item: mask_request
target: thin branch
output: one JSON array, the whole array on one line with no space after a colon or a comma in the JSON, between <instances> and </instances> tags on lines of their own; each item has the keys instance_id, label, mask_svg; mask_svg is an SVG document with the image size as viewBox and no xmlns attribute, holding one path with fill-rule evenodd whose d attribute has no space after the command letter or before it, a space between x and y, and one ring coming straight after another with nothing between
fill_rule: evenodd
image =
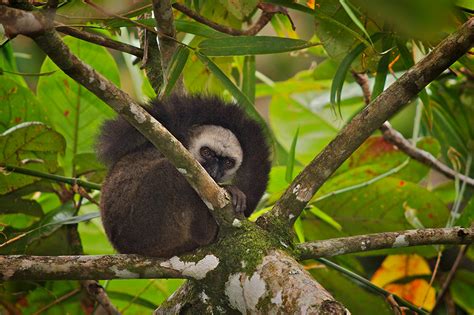
<instances>
[{"instance_id":1,"label":"thin branch","mask_svg":"<svg viewBox=\"0 0 474 315\"><path fill-rule=\"evenodd\" d=\"M268 24L273 16L277 13L288 14L284 9L274 5L270 4L261 4L260 7L262 9L262 13L256 23L247 30L241 30L237 29L227 26L216 23L206 18L198 13L194 11L182 4L176 2L172 6L177 10L181 12L191 18L216 30L220 32L235 36L255 35Z\"/></svg>"},{"instance_id":2,"label":"thin branch","mask_svg":"<svg viewBox=\"0 0 474 315\"><path fill-rule=\"evenodd\" d=\"M64 25L59 25L55 27L59 32L90 42L99 45L130 54L135 56L139 58L143 58L143 50L137 47L124 43L111 39L101 35L95 34L88 32L79 30L79 29Z\"/></svg>"},{"instance_id":3,"label":"thin branch","mask_svg":"<svg viewBox=\"0 0 474 315\"><path fill-rule=\"evenodd\" d=\"M42 172L10 165L6 165L0 164L0 172L3 168L5 171L12 172L27 175L50 180L52 181L66 183L72 185L76 185L87 188L97 190L101 190L101 185L96 183L89 182L78 178L66 177Z\"/></svg>"},{"instance_id":4,"label":"thin branch","mask_svg":"<svg viewBox=\"0 0 474 315\"><path fill-rule=\"evenodd\" d=\"M271 211L259 218L257 222L260 226L278 229L291 226L312 197L338 167L379 127L419 93L427 84L437 78L442 72L463 55L472 47L474 40L474 18L471 18L457 31L446 38L428 55L410 69L351 120L339 133L294 180Z\"/></svg>"},{"instance_id":5,"label":"thin branch","mask_svg":"<svg viewBox=\"0 0 474 315\"><path fill-rule=\"evenodd\" d=\"M380 128L383 133L384 139L391 143L395 145L402 151L412 158L428 166L441 173L447 177L452 179L459 178L460 181L465 182L468 186L474 187L474 179L455 171L437 159L430 153L426 151L420 149L412 145L410 141L405 138L386 121Z\"/></svg>"},{"instance_id":6,"label":"thin branch","mask_svg":"<svg viewBox=\"0 0 474 315\"><path fill-rule=\"evenodd\" d=\"M438 295L436 299L435 308L434 306L433 311L439 307L447 292L453 280L462 260L465 256L469 247L469 244L460 247L458 254L441 288L438 293Z\"/></svg>"},{"instance_id":7,"label":"thin branch","mask_svg":"<svg viewBox=\"0 0 474 315\"><path fill-rule=\"evenodd\" d=\"M116 307L112 304L104 288L95 280L85 280L80 282L81 284L91 298L97 302L106 312L109 315L116 315L120 314Z\"/></svg>"},{"instance_id":8,"label":"thin branch","mask_svg":"<svg viewBox=\"0 0 474 315\"><path fill-rule=\"evenodd\" d=\"M180 261L178 257L168 260L158 258L146 257L135 255L96 255L84 256L80 255L62 256L39 256L17 255L0 256L0 275L3 280L67 280L119 279L173 278L192 279L194 275L190 272L186 273L184 269L173 268L173 259ZM196 270L197 263L188 262L189 266L193 265ZM188 271L193 268L191 266Z\"/></svg>"},{"instance_id":9,"label":"thin branch","mask_svg":"<svg viewBox=\"0 0 474 315\"><path fill-rule=\"evenodd\" d=\"M397 232L388 232L339 238L305 243L297 245L297 249L301 252L299 256L301 260L322 257L328 257L352 253L369 251L383 249L389 249L416 246L442 244L471 244L474 240L474 228L462 228L457 227L453 228L436 228L409 230Z\"/></svg>"},{"instance_id":10,"label":"thin branch","mask_svg":"<svg viewBox=\"0 0 474 315\"><path fill-rule=\"evenodd\" d=\"M75 56L54 30L53 21L47 19L39 13L31 16L36 19L33 23L35 27L35 32L30 32L27 28L22 30L34 40L39 47L46 53L57 66L78 83L85 87L110 106L147 138L178 169L182 169L181 173L209 207L211 213L219 224L231 226L235 217L228 193L216 184L200 164L196 161L185 147L159 122L126 93L118 88L101 74ZM8 23L12 23L11 27L18 29L15 24L23 24L23 15L27 14L29 19L32 13L0 5L0 21L4 21L4 16L9 16ZM37 27L38 23L43 26L41 32Z\"/></svg>"},{"instance_id":11,"label":"thin branch","mask_svg":"<svg viewBox=\"0 0 474 315\"><path fill-rule=\"evenodd\" d=\"M474 179L455 171L437 159L430 153L413 146L411 142L404 138L403 135L393 128L391 126L389 122L385 122L380 128L385 140L395 145L398 149L402 151L410 157L430 167L452 179L458 178L467 184L474 187ZM353 72L353 76L358 84L360 85L363 92L364 98L366 104L370 104L371 94L367 75Z\"/></svg>"}]
</instances>

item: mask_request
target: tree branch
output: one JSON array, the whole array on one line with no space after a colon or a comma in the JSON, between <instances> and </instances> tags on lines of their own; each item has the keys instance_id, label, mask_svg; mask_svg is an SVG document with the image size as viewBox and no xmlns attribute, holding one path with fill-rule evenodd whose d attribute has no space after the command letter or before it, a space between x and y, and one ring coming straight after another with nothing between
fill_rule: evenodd
<instances>
[{"instance_id":1,"label":"tree branch","mask_svg":"<svg viewBox=\"0 0 474 315\"><path fill-rule=\"evenodd\" d=\"M143 50L137 47L124 43L108 38L104 36L95 34L88 32L79 30L79 29L64 25L59 25L55 27L59 32L90 42L99 45L130 54L135 56L139 58L143 58Z\"/></svg>"},{"instance_id":2,"label":"tree branch","mask_svg":"<svg viewBox=\"0 0 474 315\"><path fill-rule=\"evenodd\" d=\"M453 179L457 178L461 181L465 182L472 187L474 187L474 179L455 171L440 161L430 153L426 151L420 149L412 145L410 141L403 137L398 131L391 127L390 123L386 122L379 128L383 133L384 139L393 144L402 151L412 158L428 166L441 173L447 177Z\"/></svg>"},{"instance_id":3,"label":"tree branch","mask_svg":"<svg viewBox=\"0 0 474 315\"><path fill-rule=\"evenodd\" d=\"M10 165L4 165L0 162L0 171L3 169L9 172L13 172L15 173L33 176L35 177L47 179L52 181L66 183L72 185L76 184L82 187L97 190L102 189L100 184L90 182L77 178L66 177L58 175L45 173L38 171L19 167Z\"/></svg>"},{"instance_id":4,"label":"tree branch","mask_svg":"<svg viewBox=\"0 0 474 315\"><path fill-rule=\"evenodd\" d=\"M46 19L42 14L28 12L0 5L0 23L9 22L8 28L17 30L21 29L22 33L32 38L36 43L51 59L57 66L78 83L85 87L110 106L139 131L156 146L159 150L183 175L209 208L211 213L219 224L231 226L234 218L234 214L228 193L217 185L203 168L171 133L126 93L118 88L111 82L99 73L76 57L55 31L51 20ZM23 24L26 17L33 27L32 31Z\"/></svg>"},{"instance_id":5,"label":"tree branch","mask_svg":"<svg viewBox=\"0 0 474 315\"><path fill-rule=\"evenodd\" d=\"M445 244L471 244L474 240L474 228L462 228L457 227L453 228L439 228L410 230L397 232L388 232L339 238L303 243L298 245L297 248L300 252L299 258L302 260L323 257L327 257L341 255L358 252L362 252L376 250L426 245Z\"/></svg>"},{"instance_id":6,"label":"tree branch","mask_svg":"<svg viewBox=\"0 0 474 315\"><path fill-rule=\"evenodd\" d=\"M99 304L105 311L109 315L120 315L120 313L117 309L111 302L104 288L95 280L85 280L80 282L81 284L91 298Z\"/></svg>"},{"instance_id":7,"label":"tree branch","mask_svg":"<svg viewBox=\"0 0 474 315\"><path fill-rule=\"evenodd\" d=\"M193 268L205 274L208 270L205 269L199 270L199 263L183 262L188 264L188 272L178 264L172 262L181 261L177 256L169 260L135 255L96 255L84 256L80 255L64 256L39 256L17 255L7 255L5 256L0 256L0 274L3 280L62 280L66 279L71 280L139 279L154 278L180 278L195 279L194 274L190 272Z\"/></svg>"},{"instance_id":8,"label":"tree branch","mask_svg":"<svg viewBox=\"0 0 474 315\"><path fill-rule=\"evenodd\" d=\"M230 27L216 23L206 18L198 13L194 11L182 4L176 2L172 6L177 10L189 17L218 31L224 33L235 36L255 35L268 24L276 13L282 13L288 15L285 9L268 3L260 4L259 7L263 10L261 15L255 24L246 30L241 30Z\"/></svg>"},{"instance_id":9,"label":"tree branch","mask_svg":"<svg viewBox=\"0 0 474 315\"><path fill-rule=\"evenodd\" d=\"M402 151L410 157L436 170L449 178L453 179L458 178L462 181L471 186L474 186L474 179L471 178L453 170L434 157L431 153L420 149L412 145L412 143L405 138L398 131L391 127L390 123L386 121L380 128L381 131L385 140L395 145L398 149ZM371 94L367 75L353 72L353 76L358 84L360 85L363 92L364 100L366 104L370 104Z\"/></svg>"},{"instance_id":10,"label":"tree branch","mask_svg":"<svg viewBox=\"0 0 474 315\"><path fill-rule=\"evenodd\" d=\"M289 228L300 214L302 210L316 192L342 163L379 127L419 93L427 85L471 48L474 41L474 18L470 18L460 29L446 38L429 54L422 60L411 68L350 121L339 133L294 180L271 211L260 217L257 223L262 227L280 229L285 226Z\"/></svg>"}]
</instances>

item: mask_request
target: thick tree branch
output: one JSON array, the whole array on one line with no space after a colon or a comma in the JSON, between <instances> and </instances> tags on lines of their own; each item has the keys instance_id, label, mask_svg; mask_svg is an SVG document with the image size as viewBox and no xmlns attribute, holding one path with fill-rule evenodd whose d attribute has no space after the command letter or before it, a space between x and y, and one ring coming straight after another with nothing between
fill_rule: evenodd
<instances>
[{"instance_id":1,"label":"thick tree branch","mask_svg":"<svg viewBox=\"0 0 474 315\"><path fill-rule=\"evenodd\" d=\"M76 28L64 25L59 25L55 27L59 32L96 44L133 55L139 58L143 58L143 50L137 47L124 43L108 38L104 36L80 30Z\"/></svg>"},{"instance_id":2,"label":"thick tree branch","mask_svg":"<svg viewBox=\"0 0 474 315\"><path fill-rule=\"evenodd\" d=\"M27 12L0 5L0 23L9 23L9 29L19 30L34 40L37 44L51 59L57 66L73 79L93 93L120 114L155 145L183 175L208 206L218 223L231 226L234 216L229 196L225 190L219 187L179 141L154 118L126 93L119 89L111 82L99 73L76 57L61 39L54 29L53 22L40 14ZM22 24L26 18L33 27L32 31Z\"/></svg>"},{"instance_id":3,"label":"thick tree branch","mask_svg":"<svg viewBox=\"0 0 474 315\"><path fill-rule=\"evenodd\" d=\"M474 42L474 18L470 18L459 30L446 38L429 54L422 60L411 68L350 121L338 134L295 179L271 211L258 219L257 223L262 226L269 227L275 224L274 228L279 229L285 226L289 228L300 214L302 210L316 192L339 166L379 127L419 93L427 84L435 79L446 69L470 49Z\"/></svg>"},{"instance_id":4,"label":"thick tree branch","mask_svg":"<svg viewBox=\"0 0 474 315\"><path fill-rule=\"evenodd\" d=\"M462 181L471 186L474 186L474 179L471 178L453 170L434 157L431 153L427 152L416 147L400 133L392 127L389 122L385 122L380 128L385 140L395 145L399 149L405 153L410 157L434 169L452 179L458 178ZM368 76L364 74L353 72L353 76L358 84L360 85L363 92L364 100L366 104L370 104L371 94L368 80Z\"/></svg>"},{"instance_id":5,"label":"thick tree branch","mask_svg":"<svg viewBox=\"0 0 474 315\"><path fill-rule=\"evenodd\" d=\"M143 279L170 278L193 279L198 280L204 278L208 272L217 267L219 261L215 256L210 254L198 261L190 262L174 257L168 260L157 258L134 255L120 255L111 255L83 256L79 255L67 256L40 256L12 255L0 256L0 274L3 280L62 280L67 279L71 280L114 279Z\"/></svg>"},{"instance_id":6,"label":"thick tree branch","mask_svg":"<svg viewBox=\"0 0 474 315\"><path fill-rule=\"evenodd\" d=\"M389 232L347 237L304 243L297 246L300 251L300 259L306 259L335 256L358 252L362 252L375 250L416 246L442 244L471 244L474 240L474 228L462 228L456 227L454 228L439 228L410 230L397 232Z\"/></svg>"}]
</instances>

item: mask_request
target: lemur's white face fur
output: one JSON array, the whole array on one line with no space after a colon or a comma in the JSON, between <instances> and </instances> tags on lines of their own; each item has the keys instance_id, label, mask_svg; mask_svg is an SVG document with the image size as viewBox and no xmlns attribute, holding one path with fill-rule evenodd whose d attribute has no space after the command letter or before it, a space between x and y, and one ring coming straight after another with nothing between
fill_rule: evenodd
<instances>
[{"instance_id":1,"label":"lemur's white face fur","mask_svg":"<svg viewBox=\"0 0 474 315\"><path fill-rule=\"evenodd\" d=\"M191 153L213 178L217 183L223 183L231 180L242 163L243 155L241 146L235 135L229 130L220 126L212 125L203 125L193 128L191 134L188 149Z\"/></svg>"}]
</instances>

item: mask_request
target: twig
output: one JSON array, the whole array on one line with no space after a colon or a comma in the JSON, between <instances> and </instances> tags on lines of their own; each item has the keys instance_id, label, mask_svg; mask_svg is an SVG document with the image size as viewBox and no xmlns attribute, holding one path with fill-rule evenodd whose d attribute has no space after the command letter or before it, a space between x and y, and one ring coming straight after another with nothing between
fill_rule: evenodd
<instances>
[{"instance_id":1,"label":"twig","mask_svg":"<svg viewBox=\"0 0 474 315\"><path fill-rule=\"evenodd\" d=\"M433 309L433 314L436 309L441 303L441 302L444 298L452 282L461 262L465 255L469 247L469 243L468 245L465 245L461 246L455 261L448 274L440 290L439 290L435 305Z\"/></svg>"},{"instance_id":2,"label":"twig","mask_svg":"<svg viewBox=\"0 0 474 315\"><path fill-rule=\"evenodd\" d=\"M387 89L383 92L369 105L356 115L322 151L310 163L296 178L277 202L271 211L266 213L256 221L263 228L279 230L285 227L290 228L312 197L338 167L379 127L418 94L427 84L435 79L446 69L470 49L474 41L474 17L468 20L460 29L446 38L423 59L412 67Z\"/></svg>"},{"instance_id":3,"label":"twig","mask_svg":"<svg viewBox=\"0 0 474 315\"><path fill-rule=\"evenodd\" d=\"M297 248L300 252L299 257L301 260L321 257L328 257L358 252L362 252L375 250L416 246L442 244L471 244L474 240L474 228L462 228L457 227L453 228L443 228L421 229L409 230L397 232L388 232L339 238L298 244Z\"/></svg>"},{"instance_id":4,"label":"twig","mask_svg":"<svg viewBox=\"0 0 474 315\"><path fill-rule=\"evenodd\" d=\"M73 290L58 298L52 302L46 305L34 313L32 314L35 315L39 315L55 305L56 305L79 293L80 293L81 289L79 288Z\"/></svg>"},{"instance_id":5,"label":"twig","mask_svg":"<svg viewBox=\"0 0 474 315\"><path fill-rule=\"evenodd\" d=\"M449 178L453 179L457 178L461 181L474 188L474 179L455 171L437 159L430 153L413 146L410 141L404 138L397 130L393 129L389 123L385 122L380 128L383 133L384 139L391 143L395 145L402 151L412 158L432 168L441 173Z\"/></svg>"},{"instance_id":6,"label":"twig","mask_svg":"<svg viewBox=\"0 0 474 315\"><path fill-rule=\"evenodd\" d=\"M92 299L93 299L106 311L108 315L116 315L120 314L116 307L112 304L104 288L95 280L85 280L80 283Z\"/></svg>"},{"instance_id":7,"label":"twig","mask_svg":"<svg viewBox=\"0 0 474 315\"><path fill-rule=\"evenodd\" d=\"M21 174L28 175L53 181L65 183L72 185L78 185L87 188L97 190L101 190L101 185L96 183L89 182L78 178L65 177L63 176L45 173L38 171L19 167L10 165L4 165L0 164L0 170L3 169L7 171Z\"/></svg>"},{"instance_id":8,"label":"twig","mask_svg":"<svg viewBox=\"0 0 474 315\"><path fill-rule=\"evenodd\" d=\"M241 30L219 24L212 21L208 19L196 12L190 9L184 5L176 2L172 6L177 10L181 12L191 18L216 30L220 32L235 36L254 35L258 33L262 29L266 26L271 19L276 13L280 13L288 15L285 9L271 4L260 4L259 7L263 10L261 15L255 24L246 30Z\"/></svg>"},{"instance_id":9,"label":"twig","mask_svg":"<svg viewBox=\"0 0 474 315\"><path fill-rule=\"evenodd\" d=\"M138 34L140 45L144 52L144 57L142 60L142 64L140 68L145 70L147 76L154 91L158 94L158 92L164 83L164 71L162 63L162 58L158 44L156 35L150 32L146 29L138 28ZM145 18L151 17L151 13L146 13L141 16Z\"/></svg>"},{"instance_id":10,"label":"twig","mask_svg":"<svg viewBox=\"0 0 474 315\"><path fill-rule=\"evenodd\" d=\"M84 31L79 30L79 29L64 25L57 25L56 29L62 33L96 44L116 50L130 54L135 56L139 58L143 58L143 50L137 47L124 43L115 40L99 35Z\"/></svg>"}]
</instances>

